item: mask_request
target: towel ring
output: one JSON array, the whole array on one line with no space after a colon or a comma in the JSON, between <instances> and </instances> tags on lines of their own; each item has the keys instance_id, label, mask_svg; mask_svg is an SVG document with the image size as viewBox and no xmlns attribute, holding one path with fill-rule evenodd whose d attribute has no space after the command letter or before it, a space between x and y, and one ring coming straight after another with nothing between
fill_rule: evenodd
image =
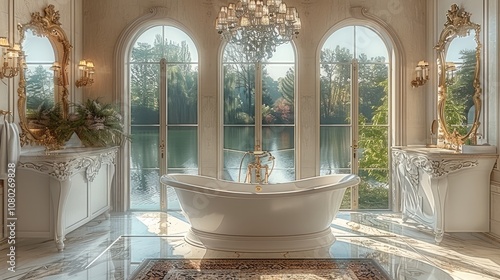
<instances>
[{"instance_id":1,"label":"towel ring","mask_svg":"<svg viewBox=\"0 0 500 280\"><path fill-rule=\"evenodd\" d=\"M3 115L4 122L8 121L6 120L8 119L6 119L8 115L12 116L12 113L10 111L0 110L0 115Z\"/></svg>"}]
</instances>

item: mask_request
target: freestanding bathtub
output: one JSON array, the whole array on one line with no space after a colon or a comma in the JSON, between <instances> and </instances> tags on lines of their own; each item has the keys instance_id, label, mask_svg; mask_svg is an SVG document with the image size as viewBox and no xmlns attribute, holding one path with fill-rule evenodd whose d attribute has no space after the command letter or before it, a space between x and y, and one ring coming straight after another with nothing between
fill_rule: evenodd
<instances>
[{"instance_id":1,"label":"freestanding bathtub","mask_svg":"<svg viewBox=\"0 0 500 280\"><path fill-rule=\"evenodd\" d=\"M189 244L215 250L249 252L280 252L310 250L330 245L336 240L329 227L339 210L346 188L359 184L360 180L358 176L350 174L341 174L316 177L287 183L267 184L252 184L231 182L197 175L178 174L162 175L160 181L164 184L173 187L177 195L184 214L192 226L184 238Z\"/></svg>"}]
</instances>

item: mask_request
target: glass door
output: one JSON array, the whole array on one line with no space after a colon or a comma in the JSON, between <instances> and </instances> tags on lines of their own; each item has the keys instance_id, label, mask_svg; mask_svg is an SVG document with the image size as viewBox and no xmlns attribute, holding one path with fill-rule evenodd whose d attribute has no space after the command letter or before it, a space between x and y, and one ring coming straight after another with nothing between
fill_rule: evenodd
<instances>
[{"instance_id":1,"label":"glass door","mask_svg":"<svg viewBox=\"0 0 500 280\"><path fill-rule=\"evenodd\" d=\"M342 204L342 209L389 209L389 171L388 150L389 145L388 104L388 82L389 64L387 48L377 33L368 28L360 26L348 26L334 32L326 41L321 51L320 88L320 175L350 173L359 175L363 181L359 185L348 190Z\"/></svg>"},{"instance_id":2,"label":"glass door","mask_svg":"<svg viewBox=\"0 0 500 280\"><path fill-rule=\"evenodd\" d=\"M181 210L173 189L162 186L159 181L160 176L169 173L185 173L198 174L198 63L197 52L193 42L183 31L171 26L156 26L147 30L139 36L131 52L130 63L130 81L131 134L130 181L130 210Z\"/></svg>"}]
</instances>

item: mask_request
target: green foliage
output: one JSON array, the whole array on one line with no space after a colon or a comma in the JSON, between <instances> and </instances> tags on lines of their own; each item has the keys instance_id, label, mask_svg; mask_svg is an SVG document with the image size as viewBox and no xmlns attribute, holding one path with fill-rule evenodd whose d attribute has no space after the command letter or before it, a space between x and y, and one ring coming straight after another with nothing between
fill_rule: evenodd
<instances>
[{"instance_id":1,"label":"green foliage","mask_svg":"<svg viewBox=\"0 0 500 280\"><path fill-rule=\"evenodd\" d=\"M54 106L55 95L54 88L54 83L53 72L45 69L42 65L38 65L35 69L26 69L26 95L27 93L26 108L28 113L39 110L38 106L46 106L50 107Z\"/></svg>"},{"instance_id":2,"label":"green foliage","mask_svg":"<svg viewBox=\"0 0 500 280\"><path fill-rule=\"evenodd\" d=\"M55 140L58 146L63 146L65 142L67 142L73 133L74 129L72 123L63 117L62 106L58 103L53 106L49 106L47 103L43 103L38 106L37 110L32 110L27 117L29 120L32 127L36 129L47 130L50 134Z\"/></svg>"},{"instance_id":3,"label":"green foliage","mask_svg":"<svg viewBox=\"0 0 500 280\"><path fill-rule=\"evenodd\" d=\"M343 123L349 123L350 114L351 84L351 72L350 65L344 62L351 62L352 58L352 55L348 49L337 46L335 50L327 49L322 51L320 56L321 64L321 69L323 73L320 79L320 93L321 97L320 110L320 118L322 124L329 123L334 123L338 124Z\"/></svg>"},{"instance_id":4,"label":"green foliage","mask_svg":"<svg viewBox=\"0 0 500 280\"><path fill-rule=\"evenodd\" d=\"M462 135L466 135L469 129L467 125L468 121L467 118L469 111L474 105L472 97L475 91L474 86L476 60L474 48L469 50L464 50L460 51L461 56L460 58L463 62L458 69L452 78L450 77L447 81L445 111L446 121L449 126L448 128L452 133L455 129Z\"/></svg>"},{"instance_id":5,"label":"green foliage","mask_svg":"<svg viewBox=\"0 0 500 280\"><path fill-rule=\"evenodd\" d=\"M57 146L63 146L69 140L73 133L76 133L84 145L90 147L99 147L120 145L124 139L128 138L123 132L122 118L117 109L110 104L102 104L95 100L88 100L82 104L73 104L76 112L64 118L62 111L62 106L58 103L51 107L43 104L35 111L28 116L31 123L37 128L48 130L51 136L55 138Z\"/></svg>"},{"instance_id":6,"label":"green foliage","mask_svg":"<svg viewBox=\"0 0 500 280\"><path fill-rule=\"evenodd\" d=\"M100 147L121 145L123 141L127 138L123 133L123 129L122 118L117 109L111 104L102 104L95 100L88 99L84 104L74 104L75 110L75 114L71 115L69 119L74 130L84 145L91 147Z\"/></svg>"},{"instance_id":7,"label":"green foliage","mask_svg":"<svg viewBox=\"0 0 500 280\"><path fill-rule=\"evenodd\" d=\"M159 120L160 98L159 94L160 82L160 68L159 61L164 58L167 64L168 120L170 124L192 124L197 122L198 71L191 66L191 55L187 44L184 40L179 44L157 35L152 46L150 44L138 42L132 50L131 59L133 62L131 65L131 98L132 124L158 124Z\"/></svg>"},{"instance_id":8,"label":"green foliage","mask_svg":"<svg viewBox=\"0 0 500 280\"><path fill-rule=\"evenodd\" d=\"M359 127L358 138L358 154L359 174L363 179L358 187L359 197L358 204L360 209L388 209L388 127L388 67L383 57L376 57L368 59L367 55L361 54L357 59L359 99L359 110L358 123ZM353 56L348 49L338 46L334 49L326 49L321 52L320 107L320 116L321 124L350 124L351 92L351 68ZM350 190L343 199L342 208L350 208ZM345 147L344 143L331 143L324 143L334 147ZM328 155L326 160L331 161L339 160L339 156ZM328 137L338 142L340 137ZM329 167L337 164L328 162Z\"/></svg>"}]
</instances>

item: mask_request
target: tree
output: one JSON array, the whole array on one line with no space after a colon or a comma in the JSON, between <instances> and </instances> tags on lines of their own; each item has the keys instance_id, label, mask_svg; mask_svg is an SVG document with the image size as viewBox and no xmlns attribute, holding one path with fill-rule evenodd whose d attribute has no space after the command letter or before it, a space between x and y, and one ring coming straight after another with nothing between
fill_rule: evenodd
<instances>
[{"instance_id":1,"label":"tree","mask_svg":"<svg viewBox=\"0 0 500 280\"><path fill-rule=\"evenodd\" d=\"M368 58L365 54L360 54L357 59L359 99L359 114L358 118L359 132L359 151L363 152L358 154L359 174L363 179L359 187L360 196L359 201L360 208L383 209L388 208L388 131L387 127L388 119L388 90L387 86L388 68L383 57ZM320 111L321 124L351 124L350 118L351 96L351 74L352 56L348 49L338 46L334 49L324 49L321 54L321 69L320 92L321 96ZM345 142L350 138L341 127L324 127L321 140L323 144L321 152L327 157L326 164L332 173L339 172L343 168L348 168L350 156L344 157L346 147L351 144ZM343 207L349 205L350 199L350 191L343 201Z\"/></svg>"},{"instance_id":2,"label":"tree","mask_svg":"<svg viewBox=\"0 0 500 280\"><path fill-rule=\"evenodd\" d=\"M466 135L469 129L467 117L470 109L474 106L473 98L472 97L475 92L474 84L476 63L476 53L474 49L468 49L460 51L462 63L452 78L451 77L446 81L447 85L445 111L446 121L449 127L448 128L452 133L455 128L461 135Z\"/></svg>"},{"instance_id":3,"label":"tree","mask_svg":"<svg viewBox=\"0 0 500 280\"><path fill-rule=\"evenodd\" d=\"M177 43L164 38L158 34L152 44L138 42L132 50L131 57L131 100L132 124L146 124L158 125L160 121L160 61L165 58L167 66L167 86L168 118L169 124L193 124L197 122L197 116L198 76L197 69L193 69L188 44L184 41ZM134 134L132 140L132 149L135 151L132 158L132 164L138 171L133 174L143 190L148 189L147 176L152 171L147 168L159 168L157 149L159 145L158 128L154 126L141 126L133 128ZM176 167L180 166L184 163L175 156L168 156L168 165ZM179 130L175 133L183 134L184 130Z\"/></svg>"},{"instance_id":4,"label":"tree","mask_svg":"<svg viewBox=\"0 0 500 280\"><path fill-rule=\"evenodd\" d=\"M321 123L345 123L348 121L350 112L349 106L350 102L350 84L351 80L350 67L350 63L353 57L348 49L337 46L335 50L327 49L322 51L320 58L322 73L320 83L320 95L321 93L320 113Z\"/></svg>"},{"instance_id":5,"label":"tree","mask_svg":"<svg viewBox=\"0 0 500 280\"><path fill-rule=\"evenodd\" d=\"M43 65L39 65L32 69L28 69L26 72L26 81L27 105L26 103L28 113L32 112L38 109L42 105L48 107L53 107L55 98L54 84L53 73L50 71L45 69Z\"/></svg>"}]
</instances>

